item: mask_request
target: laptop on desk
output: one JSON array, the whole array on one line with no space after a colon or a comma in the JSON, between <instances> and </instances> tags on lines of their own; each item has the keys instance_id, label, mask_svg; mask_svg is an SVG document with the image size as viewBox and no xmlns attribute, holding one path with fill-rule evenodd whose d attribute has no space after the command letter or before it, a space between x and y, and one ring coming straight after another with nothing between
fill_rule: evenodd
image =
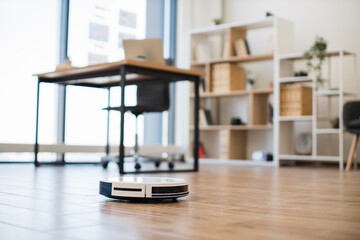
<instances>
[{"instance_id":1,"label":"laptop on desk","mask_svg":"<svg viewBox=\"0 0 360 240\"><path fill-rule=\"evenodd\" d=\"M161 64L165 64L165 62L163 56L163 52L162 39L158 38L159 39L155 39L133 40L123 40L123 44L125 55L125 59L138 60L139 60L139 56L143 58L144 56L143 61L156 63Z\"/></svg>"}]
</instances>

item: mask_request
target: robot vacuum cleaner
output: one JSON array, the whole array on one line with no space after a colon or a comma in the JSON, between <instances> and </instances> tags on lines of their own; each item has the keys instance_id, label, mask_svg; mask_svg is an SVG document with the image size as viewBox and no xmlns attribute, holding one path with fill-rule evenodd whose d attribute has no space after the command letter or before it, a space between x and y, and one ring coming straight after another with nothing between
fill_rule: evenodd
<instances>
[{"instance_id":1,"label":"robot vacuum cleaner","mask_svg":"<svg viewBox=\"0 0 360 240\"><path fill-rule=\"evenodd\" d=\"M169 199L176 200L177 198L186 196L189 194L188 187L188 181L184 179L178 178L150 177L117 177L113 178L106 178L100 180L100 186L99 193L107 197L112 198L126 200L138 200L142 201L157 200L164 200Z\"/></svg>"}]
</instances>

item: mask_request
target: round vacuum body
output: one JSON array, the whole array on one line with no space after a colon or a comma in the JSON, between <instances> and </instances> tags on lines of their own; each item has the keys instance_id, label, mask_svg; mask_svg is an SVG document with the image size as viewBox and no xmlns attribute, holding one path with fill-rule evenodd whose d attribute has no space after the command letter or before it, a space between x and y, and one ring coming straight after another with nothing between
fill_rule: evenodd
<instances>
[{"instance_id":1,"label":"round vacuum body","mask_svg":"<svg viewBox=\"0 0 360 240\"><path fill-rule=\"evenodd\" d=\"M100 186L99 193L107 197L111 198L127 200L156 200L175 199L189 195L188 186L188 181L184 179L178 178L150 177L116 177L114 178L106 178L100 180Z\"/></svg>"}]
</instances>

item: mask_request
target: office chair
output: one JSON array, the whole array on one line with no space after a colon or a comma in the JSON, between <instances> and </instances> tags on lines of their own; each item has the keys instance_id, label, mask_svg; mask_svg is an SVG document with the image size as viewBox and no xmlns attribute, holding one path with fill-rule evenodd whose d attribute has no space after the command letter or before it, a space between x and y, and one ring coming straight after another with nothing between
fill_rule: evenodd
<instances>
[{"instance_id":1,"label":"office chair","mask_svg":"<svg viewBox=\"0 0 360 240\"><path fill-rule=\"evenodd\" d=\"M343 112L343 121L345 129L350 133L355 134L353 138L352 144L350 150L347 162L346 170L348 171L352 168L351 167L353 160L353 158L359 138L360 132L360 101L352 101L345 104L344 103Z\"/></svg>"},{"instance_id":2,"label":"office chair","mask_svg":"<svg viewBox=\"0 0 360 240\"><path fill-rule=\"evenodd\" d=\"M135 169L138 170L141 168L139 161L140 158L144 158L156 161L154 166L159 167L161 161L168 161L169 167L171 170L174 166L173 161L161 157L157 158L150 156L139 155L138 134L138 116L147 113L168 111L170 104L169 87L169 83L153 82L143 82L138 84L137 85L137 105L133 106L126 106L124 111L131 112L136 117L135 134L135 143L134 148L130 154L124 157L133 157L135 161ZM120 107L112 107L108 108L104 108L104 110L113 110L120 111ZM107 167L108 159L104 158L102 162L103 167Z\"/></svg>"}]
</instances>

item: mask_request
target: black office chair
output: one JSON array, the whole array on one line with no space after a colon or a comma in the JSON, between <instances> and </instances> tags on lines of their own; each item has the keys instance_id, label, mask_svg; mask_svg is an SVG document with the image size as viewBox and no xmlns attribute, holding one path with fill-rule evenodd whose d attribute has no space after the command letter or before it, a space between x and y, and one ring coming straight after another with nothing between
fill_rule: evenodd
<instances>
[{"instance_id":1,"label":"black office chair","mask_svg":"<svg viewBox=\"0 0 360 240\"><path fill-rule=\"evenodd\" d=\"M359 138L360 132L360 101L351 101L353 102L348 102L344 104L343 111L343 119L345 130L355 135L353 138L352 144L350 150L350 151L347 162L346 170L348 171L352 168L351 167L353 160L353 158Z\"/></svg>"},{"instance_id":2,"label":"black office chair","mask_svg":"<svg viewBox=\"0 0 360 240\"><path fill-rule=\"evenodd\" d=\"M150 81L152 82L143 82L137 85L137 105L133 106L125 106L125 111L130 112L135 115L136 119L135 134L135 143L134 148L130 155L126 155L125 157L133 157L135 162L135 169L139 170L141 166L138 159L143 158L149 159L154 161L156 167L159 167L161 161L167 161L170 169L174 167L173 161L169 158L165 158L161 157L156 158L151 156L139 155L138 134L138 116L145 113L158 112L168 111L170 104L169 87L169 83L156 82ZM107 166L109 159L103 157L102 164L105 168ZM120 107L112 107L108 108L104 108L104 110L113 110L120 111Z\"/></svg>"}]
</instances>

